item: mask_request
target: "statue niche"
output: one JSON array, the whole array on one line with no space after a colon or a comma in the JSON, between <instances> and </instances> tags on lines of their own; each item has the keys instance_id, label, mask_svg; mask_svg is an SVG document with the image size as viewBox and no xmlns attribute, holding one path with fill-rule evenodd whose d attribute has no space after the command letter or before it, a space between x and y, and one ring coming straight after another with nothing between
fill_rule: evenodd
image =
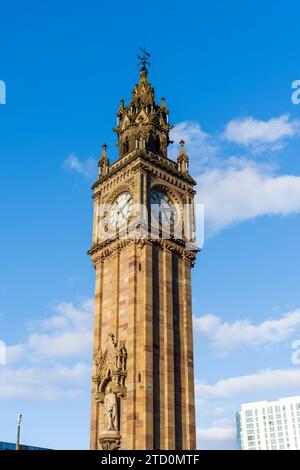
<instances>
[{"instance_id":1,"label":"statue niche","mask_svg":"<svg viewBox=\"0 0 300 470\"><path fill-rule=\"evenodd\" d=\"M107 346L104 352L99 350L94 360L94 374L92 379L96 386L96 390L94 394L94 398L98 404L102 407L105 420L105 428L100 432L99 442L103 450L111 450L119 448L121 444L120 427L120 400L126 398L126 392L125 381L127 374L127 352L124 344L119 344L115 339L113 334L109 334L108 339Z\"/></svg>"},{"instance_id":2,"label":"statue niche","mask_svg":"<svg viewBox=\"0 0 300 470\"><path fill-rule=\"evenodd\" d=\"M147 146L148 150L149 150L155 153L160 153L160 140L158 135L155 135L152 133L151 132L148 138Z\"/></svg>"},{"instance_id":3,"label":"statue niche","mask_svg":"<svg viewBox=\"0 0 300 470\"><path fill-rule=\"evenodd\" d=\"M107 431L118 431L118 418L117 413L118 409L117 402L117 397L115 393L113 393L111 388L109 384L107 387L107 392L105 393L104 402L104 407L105 411L104 412L107 418Z\"/></svg>"},{"instance_id":4,"label":"statue niche","mask_svg":"<svg viewBox=\"0 0 300 470\"><path fill-rule=\"evenodd\" d=\"M129 141L127 136L123 142L122 147L122 155L124 155L129 152Z\"/></svg>"}]
</instances>

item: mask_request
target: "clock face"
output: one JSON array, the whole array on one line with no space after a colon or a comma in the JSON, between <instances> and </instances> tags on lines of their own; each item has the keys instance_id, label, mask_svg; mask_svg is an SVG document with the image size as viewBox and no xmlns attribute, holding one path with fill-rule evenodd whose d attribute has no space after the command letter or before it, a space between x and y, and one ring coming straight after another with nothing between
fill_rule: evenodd
<instances>
[{"instance_id":1,"label":"clock face","mask_svg":"<svg viewBox=\"0 0 300 470\"><path fill-rule=\"evenodd\" d=\"M150 199L151 209L151 214L153 214L156 220L158 220L160 224L166 227L173 226L176 220L176 209L172 201L167 194L160 190L156 190L151 193Z\"/></svg>"},{"instance_id":2,"label":"clock face","mask_svg":"<svg viewBox=\"0 0 300 470\"><path fill-rule=\"evenodd\" d=\"M113 203L109 213L109 224L111 227L118 228L124 225L128 219L132 214L132 198L131 194L127 192L123 192L117 197Z\"/></svg>"}]
</instances>

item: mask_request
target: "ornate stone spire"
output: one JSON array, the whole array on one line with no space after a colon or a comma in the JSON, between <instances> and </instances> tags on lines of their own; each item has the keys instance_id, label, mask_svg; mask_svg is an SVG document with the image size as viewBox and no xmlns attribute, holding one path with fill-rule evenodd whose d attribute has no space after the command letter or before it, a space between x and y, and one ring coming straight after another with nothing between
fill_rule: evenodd
<instances>
[{"instance_id":1,"label":"ornate stone spire","mask_svg":"<svg viewBox=\"0 0 300 470\"><path fill-rule=\"evenodd\" d=\"M188 170L189 158L186 152L184 145L185 144L184 140L180 140L180 146L179 153L177 157L178 171L182 172L183 173L188 173Z\"/></svg>"},{"instance_id":2,"label":"ornate stone spire","mask_svg":"<svg viewBox=\"0 0 300 470\"><path fill-rule=\"evenodd\" d=\"M104 144L102 146L102 151L98 164L99 172L99 176L106 176L108 173L109 165L109 161L106 150L108 145Z\"/></svg>"},{"instance_id":3,"label":"ornate stone spire","mask_svg":"<svg viewBox=\"0 0 300 470\"><path fill-rule=\"evenodd\" d=\"M139 57L142 62L139 81L132 90L132 96L128 106L124 106L124 100L121 100L119 108L117 112L117 128L113 130L117 133L118 137L119 156L122 157L132 152L139 151L150 152L157 155L167 157L167 147L170 142L169 137L169 132L172 127L168 122L168 116L169 112L166 106L164 97L162 98L160 106L156 103L154 90L148 79L148 72L144 61Z\"/></svg>"}]
</instances>

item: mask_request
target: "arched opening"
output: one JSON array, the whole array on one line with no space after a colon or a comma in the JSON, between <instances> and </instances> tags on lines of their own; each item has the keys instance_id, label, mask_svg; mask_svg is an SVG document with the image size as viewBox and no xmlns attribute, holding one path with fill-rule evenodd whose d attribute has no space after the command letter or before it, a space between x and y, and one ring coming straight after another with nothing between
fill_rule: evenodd
<instances>
[{"instance_id":1,"label":"arched opening","mask_svg":"<svg viewBox=\"0 0 300 470\"><path fill-rule=\"evenodd\" d=\"M155 149L159 154L161 150L161 148L160 139L158 135L156 136Z\"/></svg>"},{"instance_id":2,"label":"arched opening","mask_svg":"<svg viewBox=\"0 0 300 470\"><path fill-rule=\"evenodd\" d=\"M122 155L126 154L129 150L129 142L127 137L126 137L123 143L122 148Z\"/></svg>"},{"instance_id":3,"label":"arched opening","mask_svg":"<svg viewBox=\"0 0 300 470\"><path fill-rule=\"evenodd\" d=\"M137 138L136 143L136 148L138 149L142 149L143 147L143 139L141 135Z\"/></svg>"}]
</instances>

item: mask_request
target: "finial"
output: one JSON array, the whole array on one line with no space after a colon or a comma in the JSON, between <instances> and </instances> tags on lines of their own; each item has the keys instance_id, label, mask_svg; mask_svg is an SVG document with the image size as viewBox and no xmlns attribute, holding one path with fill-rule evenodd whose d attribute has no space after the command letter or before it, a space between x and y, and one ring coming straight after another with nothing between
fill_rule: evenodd
<instances>
[{"instance_id":1,"label":"finial","mask_svg":"<svg viewBox=\"0 0 300 470\"><path fill-rule=\"evenodd\" d=\"M122 114L124 110L124 99L122 99L121 98L120 103L118 110L117 115Z\"/></svg>"},{"instance_id":2,"label":"finial","mask_svg":"<svg viewBox=\"0 0 300 470\"><path fill-rule=\"evenodd\" d=\"M163 97L161 97L161 107L165 109L167 109L165 102L165 98Z\"/></svg>"},{"instance_id":3,"label":"finial","mask_svg":"<svg viewBox=\"0 0 300 470\"><path fill-rule=\"evenodd\" d=\"M138 67L140 68L140 72L145 71L147 72L147 66L150 66L150 64L149 60L151 56L145 49L145 45L143 48L141 47L138 48L142 51L143 55L137 55L137 56L139 60Z\"/></svg>"},{"instance_id":4,"label":"finial","mask_svg":"<svg viewBox=\"0 0 300 470\"><path fill-rule=\"evenodd\" d=\"M99 173L99 177L102 177L108 174L109 170L109 160L106 152L107 146L108 145L104 144L102 146L102 151L99 162L98 163Z\"/></svg>"},{"instance_id":5,"label":"finial","mask_svg":"<svg viewBox=\"0 0 300 470\"><path fill-rule=\"evenodd\" d=\"M100 160L108 159L107 158L107 151L106 153L107 146L108 145L104 144L102 146L102 151Z\"/></svg>"},{"instance_id":6,"label":"finial","mask_svg":"<svg viewBox=\"0 0 300 470\"><path fill-rule=\"evenodd\" d=\"M179 143L180 144L179 153L177 157L178 170L181 172L185 173L189 173L188 172L189 159L184 146L185 142L182 138Z\"/></svg>"}]
</instances>

